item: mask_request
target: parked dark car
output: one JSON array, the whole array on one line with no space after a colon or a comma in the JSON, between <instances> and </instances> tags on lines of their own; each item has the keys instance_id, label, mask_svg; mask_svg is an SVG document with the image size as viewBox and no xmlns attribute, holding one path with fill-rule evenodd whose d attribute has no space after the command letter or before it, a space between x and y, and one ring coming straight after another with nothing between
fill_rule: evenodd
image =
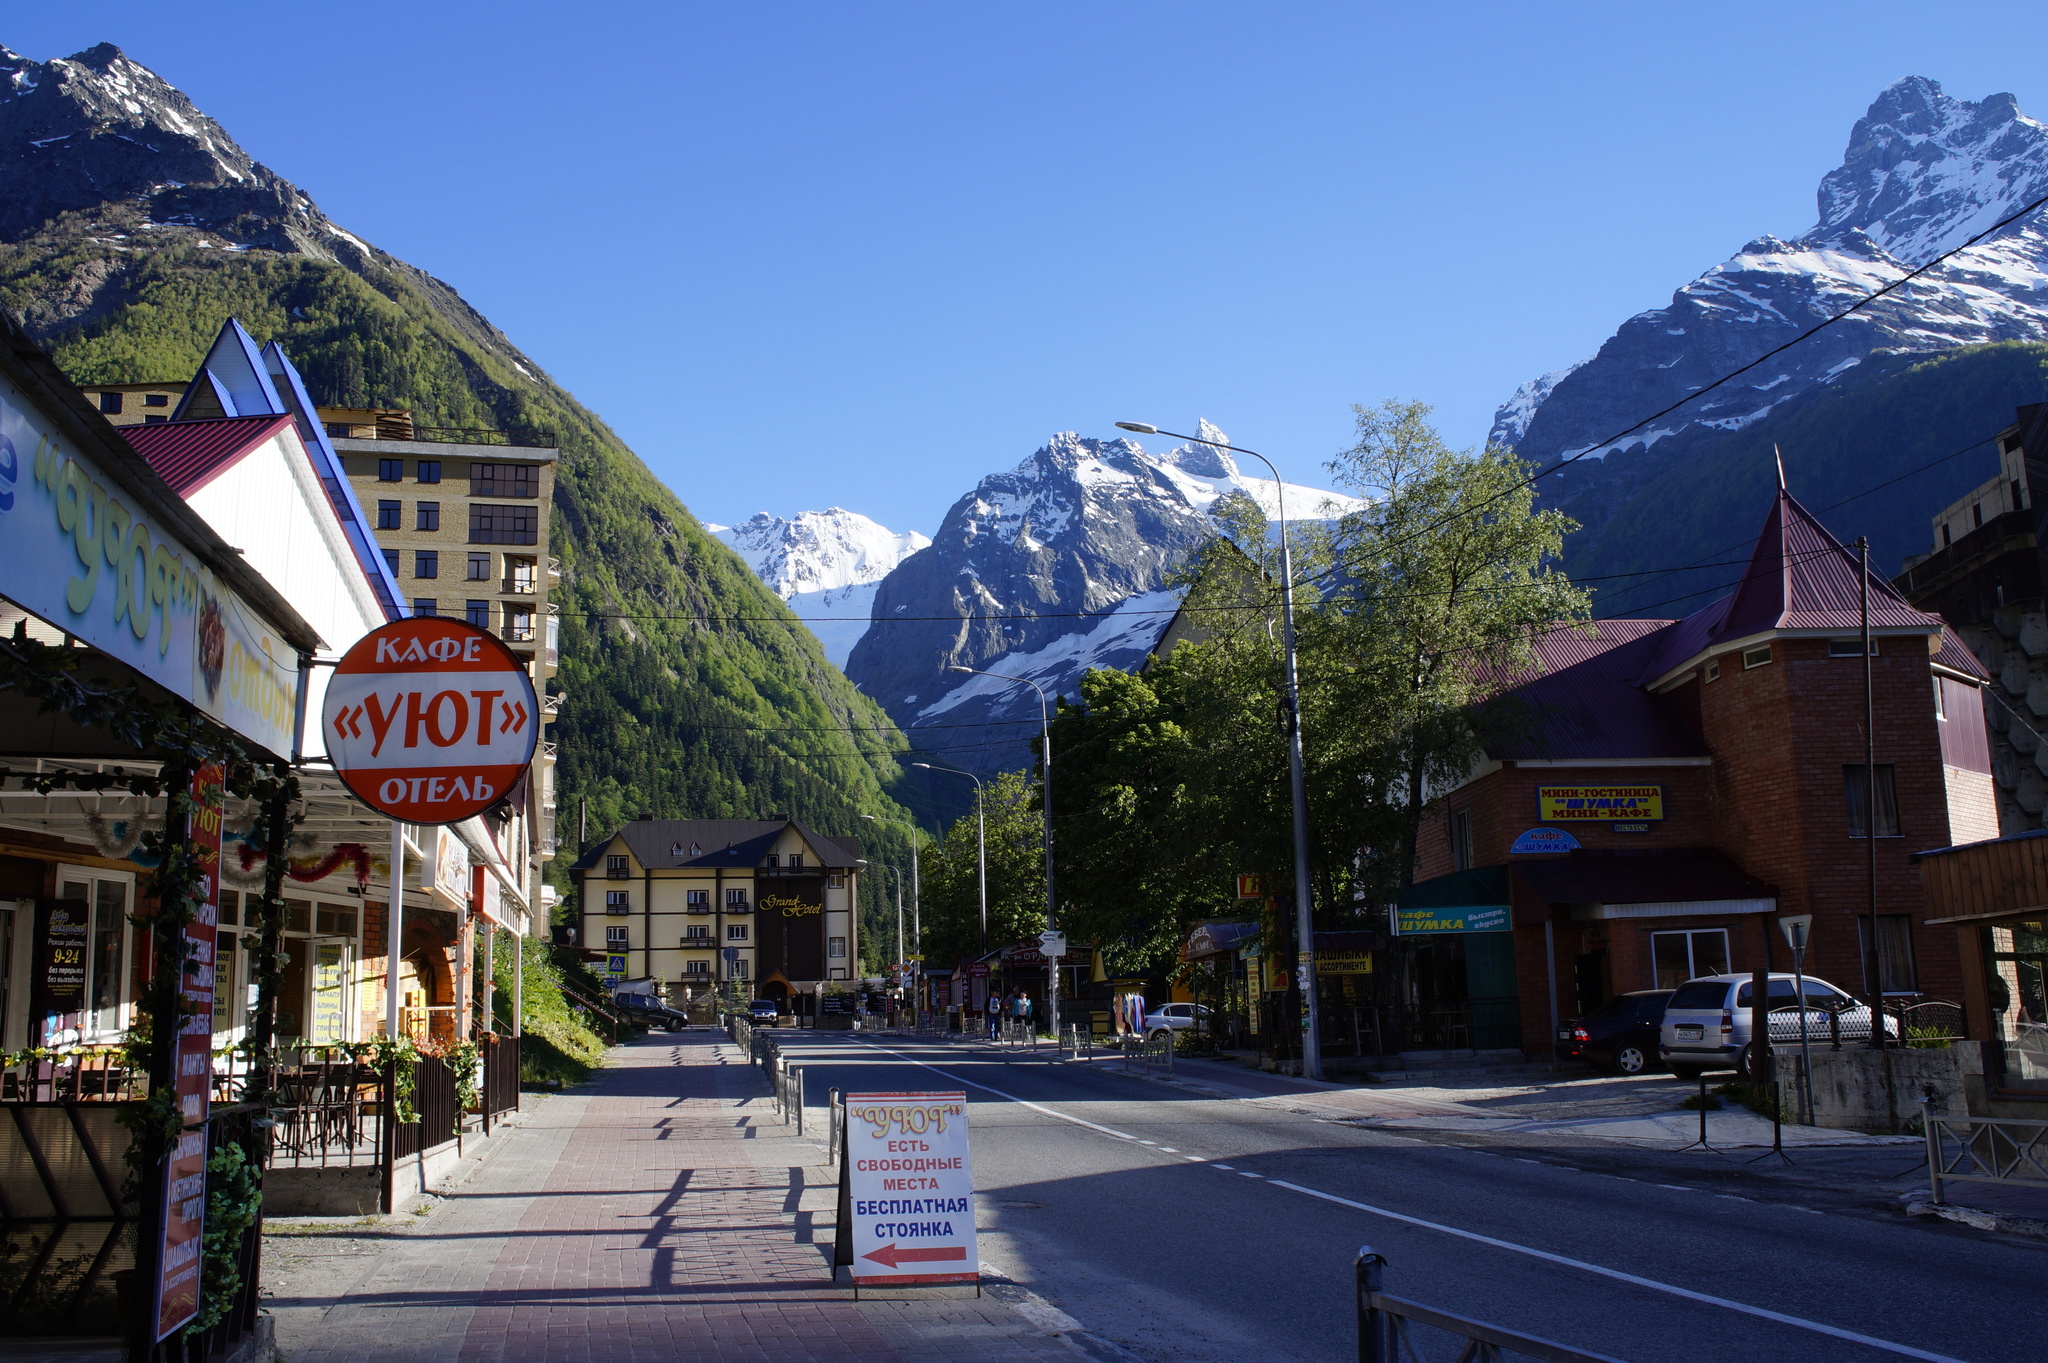
<instances>
[{"instance_id":1,"label":"parked dark car","mask_svg":"<svg viewBox=\"0 0 2048 1363\"><path fill-rule=\"evenodd\" d=\"M1655 1067L1658 1061L1659 1032L1672 990L1651 990L1618 995L1586 1015L1561 1025L1558 1035L1558 1053L1563 1058L1584 1060L1593 1065L1633 1075Z\"/></svg>"},{"instance_id":2,"label":"parked dark car","mask_svg":"<svg viewBox=\"0 0 2048 1363\"><path fill-rule=\"evenodd\" d=\"M627 1020L650 1030L658 1028L677 1033L689 1024L686 1014L646 995L620 995L617 1000L620 1010Z\"/></svg>"}]
</instances>

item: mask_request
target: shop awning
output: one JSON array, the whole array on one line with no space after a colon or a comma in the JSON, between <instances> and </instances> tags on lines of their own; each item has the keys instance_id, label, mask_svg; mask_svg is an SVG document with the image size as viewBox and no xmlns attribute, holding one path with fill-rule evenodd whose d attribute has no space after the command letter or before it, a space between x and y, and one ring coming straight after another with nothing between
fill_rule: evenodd
<instances>
[{"instance_id":1,"label":"shop awning","mask_svg":"<svg viewBox=\"0 0 2048 1363\"><path fill-rule=\"evenodd\" d=\"M1232 949L1242 942L1258 933L1258 924L1251 922L1199 923L1190 932L1181 950L1181 960L1187 961L1221 953Z\"/></svg>"},{"instance_id":2,"label":"shop awning","mask_svg":"<svg viewBox=\"0 0 2048 1363\"><path fill-rule=\"evenodd\" d=\"M1720 852L1701 849L1650 855L1577 854L1545 862L1520 862L1506 868L1519 884L1518 903L1549 908L1569 906L1575 919L1610 919L1768 913L1776 910L1776 887L1749 875Z\"/></svg>"}]
</instances>

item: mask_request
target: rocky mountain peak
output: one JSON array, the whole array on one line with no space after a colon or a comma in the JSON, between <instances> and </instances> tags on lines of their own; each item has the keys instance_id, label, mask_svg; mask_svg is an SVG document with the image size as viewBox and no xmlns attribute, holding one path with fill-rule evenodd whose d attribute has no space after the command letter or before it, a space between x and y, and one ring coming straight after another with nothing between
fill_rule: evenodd
<instances>
[{"instance_id":1,"label":"rocky mountain peak","mask_svg":"<svg viewBox=\"0 0 2048 1363\"><path fill-rule=\"evenodd\" d=\"M917 532L895 533L866 516L833 506L823 511L806 511L785 519L763 511L734 527L706 526L720 539L732 546L763 580L786 601L805 593L826 592L878 582L904 558L931 543L929 538Z\"/></svg>"},{"instance_id":2,"label":"rocky mountain peak","mask_svg":"<svg viewBox=\"0 0 2048 1363\"><path fill-rule=\"evenodd\" d=\"M1576 501L1575 517L1592 526L1630 473L1597 465L1615 453L1633 458L1683 433L1690 440L1741 429L1787 402L1837 380L1875 353L1925 353L1991 341L2048 339L2048 232L2026 218L1865 309L1854 325L1834 327L1650 426L1613 438L1650 413L1705 388L1728 370L1769 350L1956 246L2048 191L2048 127L2021 114L2010 94L1972 102L1948 97L1933 80L1910 76L1882 91L1852 131L1842 163L1819 182L1817 225L1793 241L1762 235L1676 292L1668 305L1632 317L1587 361L1524 385L1497 412L1491 439L1542 465L1587 453L1593 458L1557 475L1545 492L1555 504Z\"/></svg>"},{"instance_id":3,"label":"rocky mountain peak","mask_svg":"<svg viewBox=\"0 0 2048 1363\"><path fill-rule=\"evenodd\" d=\"M304 193L250 157L216 122L199 110L183 92L109 43L42 63L0 48L0 241L25 241L69 214L85 214L110 241L141 233L191 239L193 245L228 249L255 247L334 260L360 269L373 255L365 244L331 224Z\"/></svg>"}]
</instances>

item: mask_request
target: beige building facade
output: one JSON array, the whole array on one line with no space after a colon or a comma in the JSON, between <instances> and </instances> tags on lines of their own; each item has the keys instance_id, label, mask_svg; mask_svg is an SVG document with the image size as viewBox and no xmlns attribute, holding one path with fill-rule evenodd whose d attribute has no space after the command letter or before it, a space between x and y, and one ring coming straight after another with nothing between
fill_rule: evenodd
<instances>
[{"instance_id":1,"label":"beige building facade","mask_svg":"<svg viewBox=\"0 0 2048 1363\"><path fill-rule=\"evenodd\" d=\"M753 820L635 820L592 847L572 868L581 906L580 947L603 952L602 972L611 983L647 979L665 983L676 997L692 997L731 983L748 993L779 998L852 979L859 952L856 938L858 879L865 866L857 839L821 836L793 817Z\"/></svg>"}]
</instances>

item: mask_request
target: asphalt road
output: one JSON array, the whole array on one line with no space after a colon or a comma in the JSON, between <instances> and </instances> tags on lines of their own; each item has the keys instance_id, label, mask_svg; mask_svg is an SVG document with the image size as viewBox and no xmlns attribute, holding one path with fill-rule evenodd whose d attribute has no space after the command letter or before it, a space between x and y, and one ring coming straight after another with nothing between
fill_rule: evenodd
<instances>
[{"instance_id":1,"label":"asphalt road","mask_svg":"<svg viewBox=\"0 0 2048 1363\"><path fill-rule=\"evenodd\" d=\"M1355 1357L1352 1258L1367 1243L1388 1259L1387 1290L1421 1303L1635 1363L1784 1360L1860 1363L1906 1358L2035 1363L2048 1357L2048 1248L1950 1225L1820 1211L1532 1160L1516 1152L1461 1148L1372 1131L1289 1109L1285 1101L1218 1100L1119 1073L1113 1064L1075 1064L911 1040L777 1032L789 1060L805 1065L811 1131L823 1132L826 1091L968 1091L983 1264L1054 1303L1095 1336L1148 1361L1326 1360Z\"/></svg>"}]
</instances>

